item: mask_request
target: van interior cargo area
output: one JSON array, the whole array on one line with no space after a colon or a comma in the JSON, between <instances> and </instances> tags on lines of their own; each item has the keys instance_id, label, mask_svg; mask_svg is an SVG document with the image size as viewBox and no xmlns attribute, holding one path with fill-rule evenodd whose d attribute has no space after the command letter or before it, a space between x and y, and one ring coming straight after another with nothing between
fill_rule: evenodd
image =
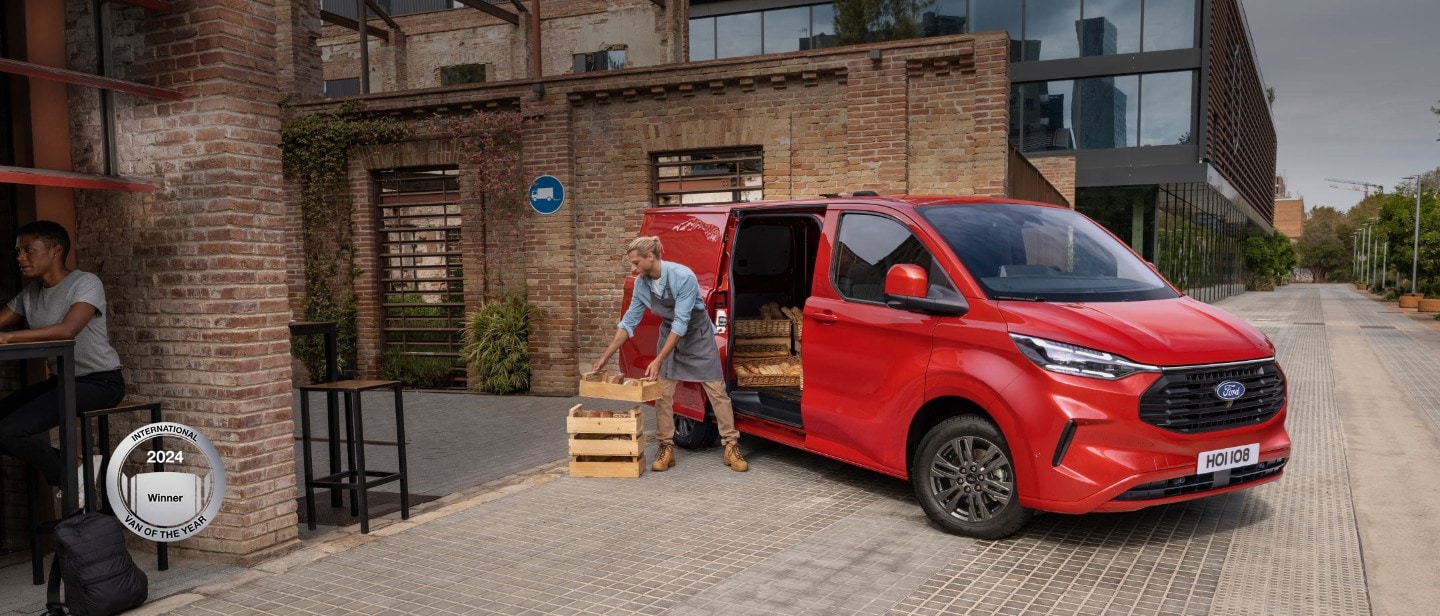
<instances>
[{"instance_id":1,"label":"van interior cargo area","mask_svg":"<svg viewBox=\"0 0 1440 616\"><path fill-rule=\"evenodd\" d=\"M732 307L730 334L731 398L736 412L796 427L803 427L800 405L803 381L799 316L812 287L816 258L821 232L821 219L814 214L789 213L746 217L739 226L732 255L731 271Z\"/></svg>"}]
</instances>

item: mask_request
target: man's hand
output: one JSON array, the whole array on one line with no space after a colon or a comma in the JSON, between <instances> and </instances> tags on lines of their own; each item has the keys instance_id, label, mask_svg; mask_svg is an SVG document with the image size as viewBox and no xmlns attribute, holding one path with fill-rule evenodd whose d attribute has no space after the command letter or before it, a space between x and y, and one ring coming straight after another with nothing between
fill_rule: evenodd
<instances>
[{"instance_id":1,"label":"man's hand","mask_svg":"<svg viewBox=\"0 0 1440 616\"><path fill-rule=\"evenodd\" d=\"M604 368L609 359L608 354L596 360L592 366L592 372L601 372Z\"/></svg>"},{"instance_id":2,"label":"man's hand","mask_svg":"<svg viewBox=\"0 0 1440 616\"><path fill-rule=\"evenodd\" d=\"M645 378L650 379L656 379L663 361L661 358L657 358L650 363L647 368Z\"/></svg>"},{"instance_id":3,"label":"man's hand","mask_svg":"<svg viewBox=\"0 0 1440 616\"><path fill-rule=\"evenodd\" d=\"M11 342L13 337L12 333L8 332L0 332L0 344L7 344Z\"/></svg>"}]
</instances>

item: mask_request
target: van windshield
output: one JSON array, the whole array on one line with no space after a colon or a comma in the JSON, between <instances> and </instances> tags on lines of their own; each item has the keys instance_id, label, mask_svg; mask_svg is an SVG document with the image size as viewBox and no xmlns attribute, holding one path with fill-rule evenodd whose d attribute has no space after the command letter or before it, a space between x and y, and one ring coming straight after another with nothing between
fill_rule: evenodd
<instances>
[{"instance_id":1,"label":"van windshield","mask_svg":"<svg viewBox=\"0 0 1440 616\"><path fill-rule=\"evenodd\" d=\"M938 231L985 292L993 300L1076 302L1106 302L1168 299L1178 296L1156 272L1090 219L1072 210L1017 204L932 206L917 208L922 217Z\"/></svg>"}]
</instances>

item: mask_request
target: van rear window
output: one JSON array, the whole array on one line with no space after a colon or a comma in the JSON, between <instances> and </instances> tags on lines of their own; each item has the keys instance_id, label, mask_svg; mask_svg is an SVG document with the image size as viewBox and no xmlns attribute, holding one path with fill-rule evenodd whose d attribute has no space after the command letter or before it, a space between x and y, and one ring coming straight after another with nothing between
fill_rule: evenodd
<instances>
[{"instance_id":1,"label":"van rear window","mask_svg":"<svg viewBox=\"0 0 1440 616\"><path fill-rule=\"evenodd\" d=\"M939 233L989 297L996 300L1075 302L1104 302L1170 299L1179 295L1142 260L1092 220L1075 211L1021 204L947 205L918 208L920 215Z\"/></svg>"}]
</instances>

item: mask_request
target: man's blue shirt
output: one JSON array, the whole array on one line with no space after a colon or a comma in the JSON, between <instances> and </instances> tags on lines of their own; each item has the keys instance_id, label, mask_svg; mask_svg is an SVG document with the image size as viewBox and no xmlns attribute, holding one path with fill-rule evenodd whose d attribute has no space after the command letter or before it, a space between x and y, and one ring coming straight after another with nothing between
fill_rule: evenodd
<instances>
[{"instance_id":1,"label":"man's blue shirt","mask_svg":"<svg viewBox=\"0 0 1440 616\"><path fill-rule=\"evenodd\" d=\"M699 300L697 277L691 269L682 264L661 260L661 275L654 280L641 276L637 276L630 304L618 326L626 331L630 337L634 337L634 328L638 325L645 310L651 307L651 292L660 297L664 297L668 291L675 300L675 315L671 325L671 331L682 338L688 331L691 315Z\"/></svg>"}]
</instances>

